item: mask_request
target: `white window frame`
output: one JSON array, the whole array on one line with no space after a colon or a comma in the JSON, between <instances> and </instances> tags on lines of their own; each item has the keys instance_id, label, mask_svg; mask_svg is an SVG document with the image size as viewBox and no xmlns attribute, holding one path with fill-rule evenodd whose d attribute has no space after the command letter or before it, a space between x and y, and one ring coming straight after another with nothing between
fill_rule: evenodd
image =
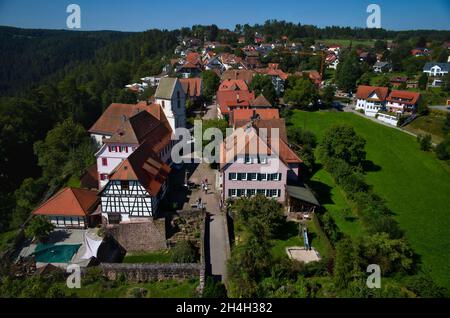
<instances>
[{"instance_id":1,"label":"white window frame","mask_svg":"<svg viewBox=\"0 0 450 318\"><path fill-rule=\"evenodd\" d=\"M237 173L233 172L230 172L229 175L229 180L233 181L237 181ZM233 177L234 175L234 179Z\"/></svg>"}]
</instances>

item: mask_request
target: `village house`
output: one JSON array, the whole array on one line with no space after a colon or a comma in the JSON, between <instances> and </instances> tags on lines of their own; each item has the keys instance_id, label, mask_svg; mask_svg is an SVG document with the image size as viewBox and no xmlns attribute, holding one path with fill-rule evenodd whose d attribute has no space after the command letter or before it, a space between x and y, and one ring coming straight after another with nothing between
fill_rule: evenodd
<instances>
[{"instance_id":1,"label":"village house","mask_svg":"<svg viewBox=\"0 0 450 318\"><path fill-rule=\"evenodd\" d=\"M339 58L334 54L328 54L325 60L325 64L328 66L326 67L332 69L336 70L339 63Z\"/></svg>"},{"instance_id":2,"label":"village house","mask_svg":"<svg viewBox=\"0 0 450 318\"><path fill-rule=\"evenodd\" d=\"M428 62L424 65L423 72L424 73L425 73L429 76L436 77L440 77L444 76L449 73L450 69L450 63L444 63Z\"/></svg>"},{"instance_id":3,"label":"village house","mask_svg":"<svg viewBox=\"0 0 450 318\"><path fill-rule=\"evenodd\" d=\"M99 194L101 198L101 210L103 221L107 224L116 224L134 222L138 222L157 217L158 208L161 200L165 195L168 185L168 176L170 172L170 167L161 160L155 147L155 140L150 138L142 144L112 172L109 181Z\"/></svg>"},{"instance_id":4,"label":"village house","mask_svg":"<svg viewBox=\"0 0 450 318\"><path fill-rule=\"evenodd\" d=\"M408 81L408 77L404 76L397 76L390 78L390 85L391 83L392 87L397 88L403 85L404 86L406 86Z\"/></svg>"},{"instance_id":5,"label":"village house","mask_svg":"<svg viewBox=\"0 0 450 318\"><path fill-rule=\"evenodd\" d=\"M279 119L279 113L278 109L271 108L269 109L237 109L230 112L229 121L229 125L234 129L245 126L249 122L252 120L258 120L256 119L264 120Z\"/></svg>"},{"instance_id":6,"label":"village house","mask_svg":"<svg viewBox=\"0 0 450 318\"><path fill-rule=\"evenodd\" d=\"M180 79L181 84L184 92L185 92L185 99L186 101L190 100L192 104L196 104L200 102L201 102L203 95L202 93L203 89L203 82L201 78L198 77L196 78Z\"/></svg>"},{"instance_id":7,"label":"village house","mask_svg":"<svg viewBox=\"0 0 450 318\"><path fill-rule=\"evenodd\" d=\"M239 70L229 69L231 70L227 70L222 74L221 78L222 82L224 80L232 79L235 80L243 80L248 86L250 85L255 74L255 72L251 70Z\"/></svg>"},{"instance_id":8,"label":"village house","mask_svg":"<svg viewBox=\"0 0 450 318\"><path fill-rule=\"evenodd\" d=\"M220 181L222 193L222 199L224 202L228 200L246 196L249 197L259 194L276 200L281 203L285 203L286 197L286 186L289 180L295 183L298 182L301 161L299 157L290 149L284 136L280 136L272 135L271 129L260 129L255 122L251 122L244 127L238 129L222 143L220 154ZM276 128L269 124L269 128Z\"/></svg>"},{"instance_id":9,"label":"village house","mask_svg":"<svg viewBox=\"0 0 450 318\"><path fill-rule=\"evenodd\" d=\"M101 189L107 184L113 170L142 144L145 140L150 139L155 141L154 147L161 160L165 163L170 163L170 156L172 145L171 137L172 131L163 112L160 113L159 118L157 118L146 111L142 110L129 118L123 115L122 120L115 133L110 138L104 139L103 144L99 151L95 154L96 158L99 184L97 188ZM158 104L153 107L160 107Z\"/></svg>"},{"instance_id":10,"label":"village house","mask_svg":"<svg viewBox=\"0 0 450 318\"><path fill-rule=\"evenodd\" d=\"M218 90L221 91L247 91L249 90L247 85L244 80L240 79L225 79L227 80L223 80L220 85Z\"/></svg>"},{"instance_id":11,"label":"village house","mask_svg":"<svg viewBox=\"0 0 450 318\"><path fill-rule=\"evenodd\" d=\"M267 68L260 69L256 69L255 71L256 73L266 75L271 77L272 83L274 87L277 94L280 95L284 90L285 81L286 81L289 75L281 70L278 63L269 63Z\"/></svg>"},{"instance_id":12,"label":"village house","mask_svg":"<svg viewBox=\"0 0 450 318\"><path fill-rule=\"evenodd\" d=\"M418 103L421 97L420 93L408 91L393 90L386 99L387 103L386 102L386 107L388 111L398 113L412 113L416 111Z\"/></svg>"},{"instance_id":13,"label":"village house","mask_svg":"<svg viewBox=\"0 0 450 318\"><path fill-rule=\"evenodd\" d=\"M100 202L97 191L83 189L69 188L62 189L34 210L32 215L38 215L45 216L56 228L77 229L84 229L88 227L93 227L100 223L100 216L94 213L96 210Z\"/></svg>"},{"instance_id":14,"label":"village house","mask_svg":"<svg viewBox=\"0 0 450 318\"><path fill-rule=\"evenodd\" d=\"M218 108L218 114L219 118L223 118L229 115L230 110L235 109L246 108L250 108L251 104L251 101L255 99L255 96L253 92L247 91L226 90L222 90L217 92L216 96L216 100Z\"/></svg>"},{"instance_id":15,"label":"village house","mask_svg":"<svg viewBox=\"0 0 450 318\"><path fill-rule=\"evenodd\" d=\"M129 118L136 114L143 109L155 117L161 120L161 110L162 110L160 106L156 104L148 104L144 100L136 104L128 104L112 103L103 113L100 117L91 127L88 131L93 139L96 141L99 146L103 145L104 141L116 134L118 130L121 126L124 118Z\"/></svg>"},{"instance_id":16,"label":"village house","mask_svg":"<svg viewBox=\"0 0 450 318\"><path fill-rule=\"evenodd\" d=\"M392 71L392 67L390 63L388 62L376 62L373 66L373 72L378 73L383 73L390 72Z\"/></svg>"},{"instance_id":17,"label":"village house","mask_svg":"<svg viewBox=\"0 0 450 318\"><path fill-rule=\"evenodd\" d=\"M356 94L356 110L363 110L365 114L370 117L375 117L377 113L385 108L386 103L386 99L388 95L388 87L383 87L369 86L359 85Z\"/></svg>"}]
</instances>

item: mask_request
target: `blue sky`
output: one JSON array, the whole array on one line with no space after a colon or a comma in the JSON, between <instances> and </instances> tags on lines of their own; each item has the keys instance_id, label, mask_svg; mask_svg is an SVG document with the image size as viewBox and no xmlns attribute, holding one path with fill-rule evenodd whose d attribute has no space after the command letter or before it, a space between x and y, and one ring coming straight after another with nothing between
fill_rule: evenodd
<instances>
[{"instance_id":1,"label":"blue sky","mask_svg":"<svg viewBox=\"0 0 450 318\"><path fill-rule=\"evenodd\" d=\"M122 1L114 0L38 0L0 0L0 25L4 25L31 28L66 29L66 6L72 2L81 6L81 30L104 30L141 31L152 28L170 29L197 24L216 24L220 27L234 28L235 24L262 23L268 19L275 19L320 26L337 25L341 26L364 27L369 14L365 10L370 3L380 4L382 28L395 30L416 29L443 29L450 30L450 0L372 0L368 1L356 0L335 1L319 0L230 0L223 1L199 0L149 0L145 1L135 0Z\"/></svg>"}]
</instances>

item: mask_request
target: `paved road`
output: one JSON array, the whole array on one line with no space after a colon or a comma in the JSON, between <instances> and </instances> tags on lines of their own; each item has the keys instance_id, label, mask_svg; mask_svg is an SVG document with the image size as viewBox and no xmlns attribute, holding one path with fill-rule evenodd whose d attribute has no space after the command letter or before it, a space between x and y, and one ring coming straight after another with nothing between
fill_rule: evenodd
<instances>
[{"instance_id":1,"label":"paved road","mask_svg":"<svg viewBox=\"0 0 450 318\"><path fill-rule=\"evenodd\" d=\"M429 106L430 109L436 109L438 110L450 112L450 109L446 108L450 106Z\"/></svg>"},{"instance_id":2,"label":"paved road","mask_svg":"<svg viewBox=\"0 0 450 318\"><path fill-rule=\"evenodd\" d=\"M207 111L203 118L204 119L208 120L209 119L217 119L218 114L217 111L217 106L214 100L213 103L209 105L207 105Z\"/></svg>"},{"instance_id":3,"label":"paved road","mask_svg":"<svg viewBox=\"0 0 450 318\"><path fill-rule=\"evenodd\" d=\"M206 179L208 180L208 192L206 193L200 190L193 192L189 201L189 205L194 204L200 198L205 205L207 213L210 215L210 221L206 228L207 240L205 243L207 248L207 253L206 258L208 275L210 274L219 280L226 281L226 262L229 256L229 252L228 232L225 221L225 216L220 209L219 203L220 201L220 195L215 186L216 182L215 177L215 171L211 169L207 163L200 163L197 167L189 179L189 181L200 185L202 181Z\"/></svg>"}]
</instances>

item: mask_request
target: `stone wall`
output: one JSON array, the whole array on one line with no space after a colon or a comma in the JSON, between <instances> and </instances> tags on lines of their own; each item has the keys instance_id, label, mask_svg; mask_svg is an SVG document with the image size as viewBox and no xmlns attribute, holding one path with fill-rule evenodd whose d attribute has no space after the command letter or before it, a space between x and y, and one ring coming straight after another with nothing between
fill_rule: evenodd
<instances>
[{"instance_id":1,"label":"stone wall","mask_svg":"<svg viewBox=\"0 0 450 318\"><path fill-rule=\"evenodd\" d=\"M110 226L106 228L107 233L113 237L127 252L138 251L159 251L167 248L166 238L165 223L165 219L159 219L155 220L150 220L137 223L122 223L118 225Z\"/></svg>"},{"instance_id":2,"label":"stone wall","mask_svg":"<svg viewBox=\"0 0 450 318\"><path fill-rule=\"evenodd\" d=\"M161 281L174 279L175 280L183 280L192 278L199 279L202 268L202 264L126 264L118 263L116 264L100 264L100 267L106 277L110 280L114 280L118 278L119 274L125 275L126 278L131 281L136 282Z\"/></svg>"}]
</instances>

